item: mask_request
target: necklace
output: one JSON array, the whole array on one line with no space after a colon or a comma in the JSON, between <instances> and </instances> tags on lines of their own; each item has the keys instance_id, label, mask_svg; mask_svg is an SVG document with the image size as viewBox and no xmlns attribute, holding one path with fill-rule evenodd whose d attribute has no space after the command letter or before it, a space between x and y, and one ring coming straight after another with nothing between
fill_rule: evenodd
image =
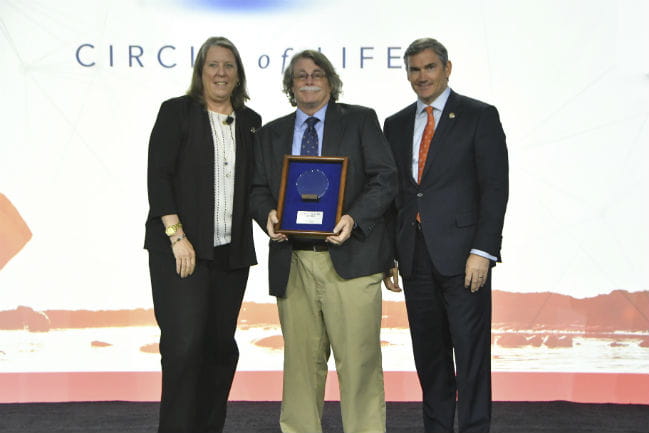
<instances>
[{"instance_id":1,"label":"necklace","mask_svg":"<svg viewBox=\"0 0 649 433\"><path fill-rule=\"evenodd\" d=\"M235 118L233 113L230 115L226 115L212 111L208 111L210 120L211 127L214 139L215 153L219 151L223 159L225 166L229 165L229 153L227 148L226 137L224 129L227 129L231 143L234 144L234 140L233 127Z\"/></svg>"}]
</instances>

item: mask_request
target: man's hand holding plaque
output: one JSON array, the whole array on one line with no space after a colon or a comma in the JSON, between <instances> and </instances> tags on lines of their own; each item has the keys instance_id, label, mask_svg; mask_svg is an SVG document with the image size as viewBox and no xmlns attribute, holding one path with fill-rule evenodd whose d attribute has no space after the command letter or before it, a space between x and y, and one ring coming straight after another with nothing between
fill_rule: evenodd
<instances>
[{"instance_id":1,"label":"man's hand holding plaque","mask_svg":"<svg viewBox=\"0 0 649 433\"><path fill-rule=\"evenodd\" d=\"M336 235L328 236L325 239L325 241L335 245L340 245L344 243L349 238L354 227L354 222L353 218L349 215L346 214L341 217L339 222L333 230Z\"/></svg>"},{"instance_id":2,"label":"man's hand holding plaque","mask_svg":"<svg viewBox=\"0 0 649 433\"><path fill-rule=\"evenodd\" d=\"M268 235L272 241L279 242L284 242L289 238L285 234L276 232L275 229L279 222L277 215L277 211L274 209L269 212L266 226Z\"/></svg>"}]
</instances>

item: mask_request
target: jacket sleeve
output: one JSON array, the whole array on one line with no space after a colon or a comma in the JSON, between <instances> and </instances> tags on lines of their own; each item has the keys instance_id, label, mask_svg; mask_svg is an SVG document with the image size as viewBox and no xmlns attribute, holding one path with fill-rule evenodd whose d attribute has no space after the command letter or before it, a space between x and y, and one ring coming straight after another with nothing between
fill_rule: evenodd
<instances>
[{"instance_id":1,"label":"jacket sleeve","mask_svg":"<svg viewBox=\"0 0 649 433\"><path fill-rule=\"evenodd\" d=\"M385 220L390 244L394 255L393 260L398 263L398 257L396 245L396 237L398 228L397 211L397 205L396 201L399 193L399 185L400 180L397 175L397 196L391 201L385 214ZM390 151L396 162L392 145L389 139L390 135L390 123L387 118L383 127L384 135L388 141Z\"/></svg>"},{"instance_id":2,"label":"jacket sleeve","mask_svg":"<svg viewBox=\"0 0 649 433\"><path fill-rule=\"evenodd\" d=\"M270 144L267 139L269 135L268 128L262 128L255 134L255 138L253 150L254 162L249 203L250 212L252 217L266 233L266 224L269 212L277 207L276 200L271 191L269 173L268 173L270 153Z\"/></svg>"},{"instance_id":3,"label":"jacket sleeve","mask_svg":"<svg viewBox=\"0 0 649 433\"><path fill-rule=\"evenodd\" d=\"M478 227L473 241L472 248L484 251L500 259L500 251L505 212L508 199L508 156L505 136L496 107L487 106L481 114L475 136L475 161L477 172L477 178L480 192L479 197L479 208Z\"/></svg>"},{"instance_id":4,"label":"jacket sleeve","mask_svg":"<svg viewBox=\"0 0 649 433\"><path fill-rule=\"evenodd\" d=\"M353 219L358 228L364 236L368 236L375 226L377 220L383 218L384 214L395 198L397 190L397 169L389 145L381 130L376 113L372 110L367 110L360 127L359 136L364 164L365 186L363 191L353 202L347 212Z\"/></svg>"},{"instance_id":5,"label":"jacket sleeve","mask_svg":"<svg viewBox=\"0 0 649 433\"><path fill-rule=\"evenodd\" d=\"M177 205L174 195L173 181L176 168L176 162L182 145L183 137L182 125L185 123L183 110L177 100L164 101L161 106L150 137L148 153L148 164L147 175L148 195L150 210L150 219L165 215L177 213Z\"/></svg>"}]
</instances>

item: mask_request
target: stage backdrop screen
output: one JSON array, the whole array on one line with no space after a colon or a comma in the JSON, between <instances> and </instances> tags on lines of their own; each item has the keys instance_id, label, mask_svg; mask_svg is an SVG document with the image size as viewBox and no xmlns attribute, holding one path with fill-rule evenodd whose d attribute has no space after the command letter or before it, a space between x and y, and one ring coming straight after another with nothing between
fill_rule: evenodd
<instances>
[{"instance_id":1,"label":"stage backdrop screen","mask_svg":"<svg viewBox=\"0 0 649 433\"><path fill-rule=\"evenodd\" d=\"M153 316L147 254L142 247L147 210L146 171L148 138L161 102L187 92L196 51L208 36L224 35L240 49L249 81L250 105L268 122L293 110L282 90L282 74L292 55L306 47L321 50L332 61L343 81L341 101L373 107L381 120L415 101L402 61L405 49L416 37L435 37L447 46L453 66L450 85L456 92L488 102L498 107L509 147L511 189L503 240L503 262L493 270L493 342L494 398L498 400L563 400L649 403L649 292L643 270L649 261L648 211L649 65L648 3L643 1L443 1L147 0L83 1L3 0L0 4L0 331L0 401L153 400L159 398L159 332ZM252 269L237 332L241 356L232 399L281 399L282 341L274 299L267 294L267 236L255 227L259 265ZM403 295L384 291L382 343L388 400L419 400ZM328 382L327 398L337 398L335 374Z\"/></svg>"}]
</instances>

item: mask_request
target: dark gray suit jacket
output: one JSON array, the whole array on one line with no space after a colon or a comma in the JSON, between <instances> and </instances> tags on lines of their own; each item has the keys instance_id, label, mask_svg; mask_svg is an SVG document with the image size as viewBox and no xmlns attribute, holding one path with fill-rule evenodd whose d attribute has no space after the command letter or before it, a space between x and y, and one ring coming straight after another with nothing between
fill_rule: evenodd
<instances>
[{"instance_id":1,"label":"dark gray suit jacket","mask_svg":"<svg viewBox=\"0 0 649 433\"><path fill-rule=\"evenodd\" d=\"M356 226L350 238L342 246L330 246L329 251L335 270L342 278L349 279L385 271L390 267L393 254L384 217L385 212L395 197L397 186L396 168L388 144L383 135L375 112L369 108L337 103L330 101L326 112L321 156L349 156L343 214L348 214L354 219ZM296 117L294 113L268 123L256 134L255 147L255 165L250 202L251 215L265 231L269 212L277 207L284 154L292 154L292 143ZM284 297L289 273L292 250L291 242L269 242L269 272L270 294Z\"/></svg>"},{"instance_id":2,"label":"dark gray suit jacket","mask_svg":"<svg viewBox=\"0 0 649 433\"><path fill-rule=\"evenodd\" d=\"M150 137L147 180L150 209L146 224L145 249L173 254L160 217L169 214L178 214L184 230L193 246L199 259L213 259L214 218L214 146L208 114L205 107L187 95L165 101L160 108L158 116ZM229 265L232 269L246 267L256 263L251 221L248 209L248 200L252 170L252 149L255 130L261 126L261 117L251 109L244 107L235 111L236 120L235 125L236 151L234 196Z\"/></svg>"},{"instance_id":3,"label":"dark gray suit jacket","mask_svg":"<svg viewBox=\"0 0 649 433\"><path fill-rule=\"evenodd\" d=\"M450 276L464 274L466 261L471 249L480 249L500 259L501 238L508 195L508 160L505 136L495 107L451 91L433 138L422 176L420 185L412 177L412 148L416 103L387 118L384 124L384 133L390 144L399 170L399 191L396 201L396 219L394 230L400 272L406 277L411 276L416 230L416 213L420 213L422 230L431 259L441 274Z\"/></svg>"}]
</instances>

